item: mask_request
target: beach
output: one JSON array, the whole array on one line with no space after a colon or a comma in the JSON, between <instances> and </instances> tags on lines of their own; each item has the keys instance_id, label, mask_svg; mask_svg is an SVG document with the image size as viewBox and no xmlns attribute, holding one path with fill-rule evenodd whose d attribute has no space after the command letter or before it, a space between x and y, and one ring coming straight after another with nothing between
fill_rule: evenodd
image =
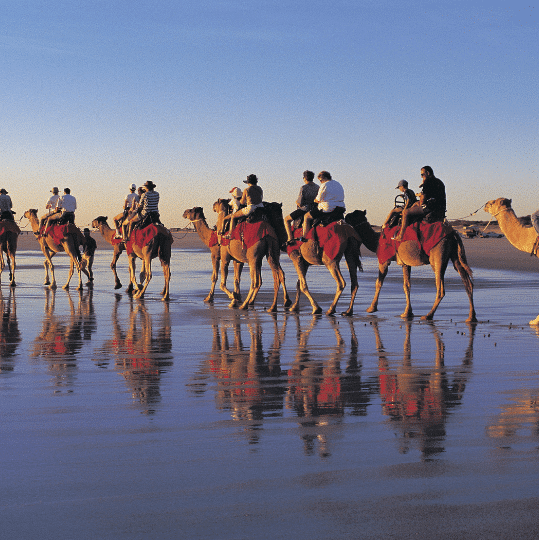
<instances>
[{"instance_id":1,"label":"beach","mask_svg":"<svg viewBox=\"0 0 539 540\"><path fill-rule=\"evenodd\" d=\"M96 234L95 286L52 291L43 286L43 258L32 235L19 240L17 287L10 291L4 271L1 289L2 327L0 378L2 461L0 504L3 533L10 538L128 538L251 539L536 538L538 517L539 380L537 361L538 331L527 322L538 314L539 261L514 249L505 238L463 239L468 259L474 271L477 324L467 324L468 301L458 274L450 267L446 274L446 294L431 324L420 320L434 302L434 278L429 266L412 269L412 300L416 317L408 322L399 317L404 305L401 270L394 264L385 282L377 314L367 314L378 270L375 256L363 248L363 267L353 317L314 315L304 298L297 314L286 312L280 293L277 313L266 313L274 284L264 262L263 286L253 310L229 309L229 299L218 289L212 304L202 302L210 286L210 255L194 232L174 232L170 303L159 300L164 278L157 260L145 299L136 301L124 293L128 276L125 255L117 263L124 288L115 291L109 265L113 251ZM325 309L335 293L335 283L325 268L312 268L307 275L311 291ZM55 256L57 283L64 283L69 263L66 255ZM285 254L282 259L290 295L295 293L296 274ZM350 300L348 286L338 306L343 310ZM247 291L249 274L245 269L240 290Z\"/></svg>"}]
</instances>

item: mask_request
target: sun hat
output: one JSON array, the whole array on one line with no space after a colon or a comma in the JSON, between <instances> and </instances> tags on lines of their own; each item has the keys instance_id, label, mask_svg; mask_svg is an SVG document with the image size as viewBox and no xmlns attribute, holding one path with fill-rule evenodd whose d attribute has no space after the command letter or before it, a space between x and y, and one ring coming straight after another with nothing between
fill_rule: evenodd
<instances>
[{"instance_id":1,"label":"sun hat","mask_svg":"<svg viewBox=\"0 0 539 540\"><path fill-rule=\"evenodd\" d=\"M252 174L248 175L246 180L243 181L244 183L249 184L257 184L258 180L256 175L255 174Z\"/></svg>"},{"instance_id":2,"label":"sun hat","mask_svg":"<svg viewBox=\"0 0 539 540\"><path fill-rule=\"evenodd\" d=\"M242 196L242 192L238 187L234 187L228 192L231 193L235 198L239 198Z\"/></svg>"}]
</instances>

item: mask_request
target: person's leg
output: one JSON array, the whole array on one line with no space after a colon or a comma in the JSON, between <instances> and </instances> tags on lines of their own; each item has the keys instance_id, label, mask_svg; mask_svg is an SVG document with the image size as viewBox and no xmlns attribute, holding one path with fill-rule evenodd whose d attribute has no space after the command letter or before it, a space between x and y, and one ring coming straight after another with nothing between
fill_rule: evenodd
<instances>
[{"instance_id":1,"label":"person's leg","mask_svg":"<svg viewBox=\"0 0 539 540\"><path fill-rule=\"evenodd\" d=\"M284 224L287 235L287 242L291 242L293 240L292 235L291 225L293 221L292 217L289 215L284 218Z\"/></svg>"},{"instance_id":2,"label":"person's leg","mask_svg":"<svg viewBox=\"0 0 539 540\"><path fill-rule=\"evenodd\" d=\"M419 205L415 205L403 211L402 215L402 219L401 226L399 233L395 238L398 241L402 241L404 234L405 230L410 223L411 219L415 217L422 216L424 213L423 207Z\"/></svg>"},{"instance_id":3,"label":"person's leg","mask_svg":"<svg viewBox=\"0 0 539 540\"><path fill-rule=\"evenodd\" d=\"M307 212L304 217L303 227L302 236L305 239L311 227L313 220L313 218L311 212Z\"/></svg>"}]
</instances>

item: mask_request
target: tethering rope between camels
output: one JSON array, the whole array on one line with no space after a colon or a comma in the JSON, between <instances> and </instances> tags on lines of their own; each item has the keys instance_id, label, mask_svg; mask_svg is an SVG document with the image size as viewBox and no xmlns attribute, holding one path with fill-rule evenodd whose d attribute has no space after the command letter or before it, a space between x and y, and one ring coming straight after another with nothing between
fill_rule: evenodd
<instances>
[{"instance_id":1,"label":"tethering rope between camels","mask_svg":"<svg viewBox=\"0 0 539 540\"><path fill-rule=\"evenodd\" d=\"M485 207L487 203L484 203L483 205L478 208L478 209L464 217L454 219L451 221L463 220L469 217L474 216L478 212ZM483 228L482 233L484 233L494 219L501 211L501 210L494 215L491 215L491 216L486 226Z\"/></svg>"}]
</instances>

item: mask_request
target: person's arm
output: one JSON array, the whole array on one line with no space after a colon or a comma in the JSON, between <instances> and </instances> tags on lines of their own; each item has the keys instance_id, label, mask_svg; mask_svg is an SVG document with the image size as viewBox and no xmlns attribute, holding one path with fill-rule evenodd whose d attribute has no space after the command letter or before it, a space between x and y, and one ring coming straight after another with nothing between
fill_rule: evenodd
<instances>
[{"instance_id":1,"label":"person's arm","mask_svg":"<svg viewBox=\"0 0 539 540\"><path fill-rule=\"evenodd\" d=\"M317 195L314 201L315 203L319 203L324 201L325 186L326 184L325 183L320 186L320 187Z\"/></svg>"}]
</instances>

